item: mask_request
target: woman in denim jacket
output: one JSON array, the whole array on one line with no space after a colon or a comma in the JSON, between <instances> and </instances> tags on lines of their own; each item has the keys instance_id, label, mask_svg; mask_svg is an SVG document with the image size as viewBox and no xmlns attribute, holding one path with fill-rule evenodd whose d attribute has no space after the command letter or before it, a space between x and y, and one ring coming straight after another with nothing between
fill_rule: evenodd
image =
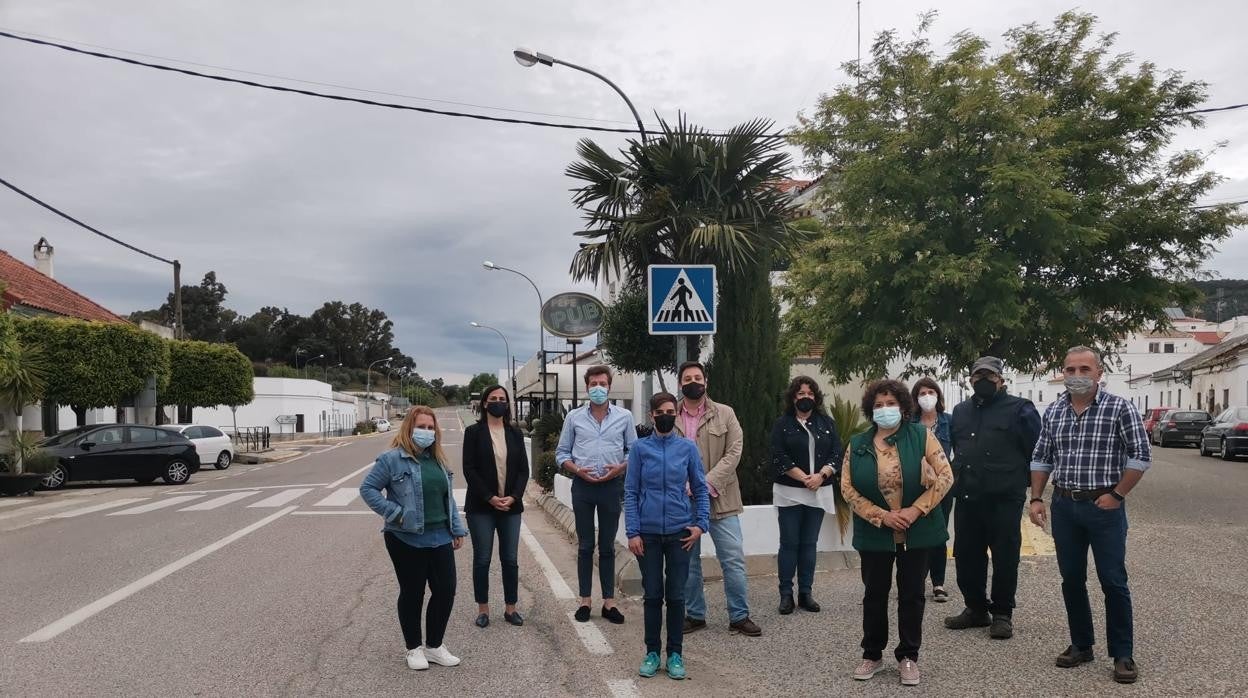
<instances>
[{"instance_id":1,"label":"woman in denim jacket","mask_svg":"<svg viewBox=\"0 0 1248 698\"><path fill-rule=\"evenodd\" d=\"M951 416L945 409L943 394L939 386L932 378L924 377L916 381L911 390L913 400L919 407L912 419L928 428L940 443L947 459L951 459ZM943 603L948 601L949 596L944 587L948 555L947 544L934 549L929 565L930 578L933 586L933 601ZM941 509L949 522L955 498L947 493L941 503Z\"/></svg>"},{"instance_id":2,"label":"woman in denim jacket","mask_svg":"<svg viewBox=\"0 0 1248 698\"><path fill-rule=\"evenodd\" d=\"M444 645L443 638L452 609L456 587L456 570L453 550L460 549L467 531L453 497L452 478L441 443L442 439L434 412L429 407L417 406L410 409L388 451L380 455L360 487L360 495L369 507L384 519L384 540L399 583L398 614L407 649L407 665L414 670L429 669L429 661L452 668L461 662ZM426 584L431 592L427 610L423 609ZM422 642L421 624L422 610L425 614L426 632Z\"/></svg>"}]
</instances>

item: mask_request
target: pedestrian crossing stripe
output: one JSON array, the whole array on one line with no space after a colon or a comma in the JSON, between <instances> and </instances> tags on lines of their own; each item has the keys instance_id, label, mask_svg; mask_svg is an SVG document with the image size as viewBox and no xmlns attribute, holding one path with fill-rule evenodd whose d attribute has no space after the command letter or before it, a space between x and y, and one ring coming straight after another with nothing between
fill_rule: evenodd
<instances>
[{"instance_id":1,"label":"pedestrian crossing stripe","mask_svg":"<svg viewBox=\"0 0 1248 698\"><path fill-rule=\"evenodd\" d=\"M239 505L245 508L278 508L292 503L315 490L308 487L294 487L274 492L251 490L229 492L189 493L152 500L146 497L125 498L80 507L39 517L44 520L67 519L98 513L107 516L133 516L150 513L166 509L173 509L177 512L202 512L211 511L265 494L269 495L256 501L243 502ZM343 513L373 514L372 510L345 510L349 506L359 503L359 489L354 487L340 487L314 501L310 505L325 514L328 507ZM466 489L454 489L453 496L459 508L463 509L466 499Z\"/></svg>"},{"instance_id":2,"label":"pedestrian crossing stripe","mask_svg":"<svg viewBox=\"0 0 1248 698\"><path fill-rule=\"evenodd\" d=\"M715 295L715 269L713 265L652 265L648 268L649 286L650 334L713 334L716 326Z\"/></svg>"}]
</instances>

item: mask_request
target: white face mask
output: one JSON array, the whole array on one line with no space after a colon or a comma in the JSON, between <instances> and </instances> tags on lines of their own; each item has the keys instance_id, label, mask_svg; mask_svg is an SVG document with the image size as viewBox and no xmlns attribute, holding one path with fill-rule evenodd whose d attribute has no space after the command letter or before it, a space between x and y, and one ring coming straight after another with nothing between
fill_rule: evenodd
<instances>
[{"instance_id":1,"label":"white face mask","mask_svg":"<svg viewBox=\"0 0 1248 698\"><path fill-rule=\"evenodd\" d=\"M926 394L918 397L918 403L924 412L930 412L934 410L937 404L938 400L937 396L933 394Z\"/></svg>"}]
</instances>

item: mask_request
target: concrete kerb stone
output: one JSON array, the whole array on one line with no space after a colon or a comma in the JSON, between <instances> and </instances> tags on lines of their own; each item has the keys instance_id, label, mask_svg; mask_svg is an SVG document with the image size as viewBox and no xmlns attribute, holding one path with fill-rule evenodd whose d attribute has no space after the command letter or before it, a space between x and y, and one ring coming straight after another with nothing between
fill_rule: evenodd
<instances>
[{"instance_id":1,"label":"concrete kerb stone","mask_svg":"<svg viewBox=\"0 0 1248 698\"><path fill-rule=\"evenodd\" d=\"M643 593L639 566L634 556L625 548L616 544L616 586L622 593L639 598ZM534 496L537 502L559 529L563 531L571 544L577 541L573 511L557 499L553 493L542 492ZM839 571L859 568L859 560L857 554L851 551L818 552L816 559L816 571ZM762 577L776 574L776 554L746 556L747 577ZM722 581L722 571L717 560L713 558L702 558L704 581L708 583Z\"/></svg>"}]
</instances>

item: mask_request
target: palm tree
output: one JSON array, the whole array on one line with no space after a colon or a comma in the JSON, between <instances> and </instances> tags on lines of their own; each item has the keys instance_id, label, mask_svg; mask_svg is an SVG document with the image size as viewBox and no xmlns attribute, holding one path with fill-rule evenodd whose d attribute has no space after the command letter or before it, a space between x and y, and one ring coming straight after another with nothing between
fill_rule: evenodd
<instances>
[{"instance_id":1,"label":"palm tree","mask_svg":"<svg viewBox=\"0 0 1248 698\"><path fill-rule=\"evenodd\" d=\"M618 159L587 138L577 146L579 160L567 168L567 175L583 183L574 192L573 203L584 212L586 227L575 235L587 239L573 258L570 272L575 279L597 281L604 273L618 279L640 280L648 264L675 263L713 263L729 275L776 254L782 258L809 234L788 224L793 212L786 194L773 185L788 176L792 158L780 149L784 138L773 133L773 122L760 119L741 124L720 135L689 124L682 115L675 128L660 120L661 134L644 144L632 140Z\"/></svg>"},{"instance_id":2,"label":"palm tree","mask_svg":"<svg viewBox=\"0 0 1248 698\"><path fill-rule=\"evenodd\" d=\"M46 363L38 351L20 344L13 329L11 320L7 315L0 318L0 406L6 413L6 423L10 414L16 417L8 426L11 438L13 474L22 474L24 450L22 439L22 411L25 406L36 402L43 397L47 373Z\"/></svg>"}]
</instances>

